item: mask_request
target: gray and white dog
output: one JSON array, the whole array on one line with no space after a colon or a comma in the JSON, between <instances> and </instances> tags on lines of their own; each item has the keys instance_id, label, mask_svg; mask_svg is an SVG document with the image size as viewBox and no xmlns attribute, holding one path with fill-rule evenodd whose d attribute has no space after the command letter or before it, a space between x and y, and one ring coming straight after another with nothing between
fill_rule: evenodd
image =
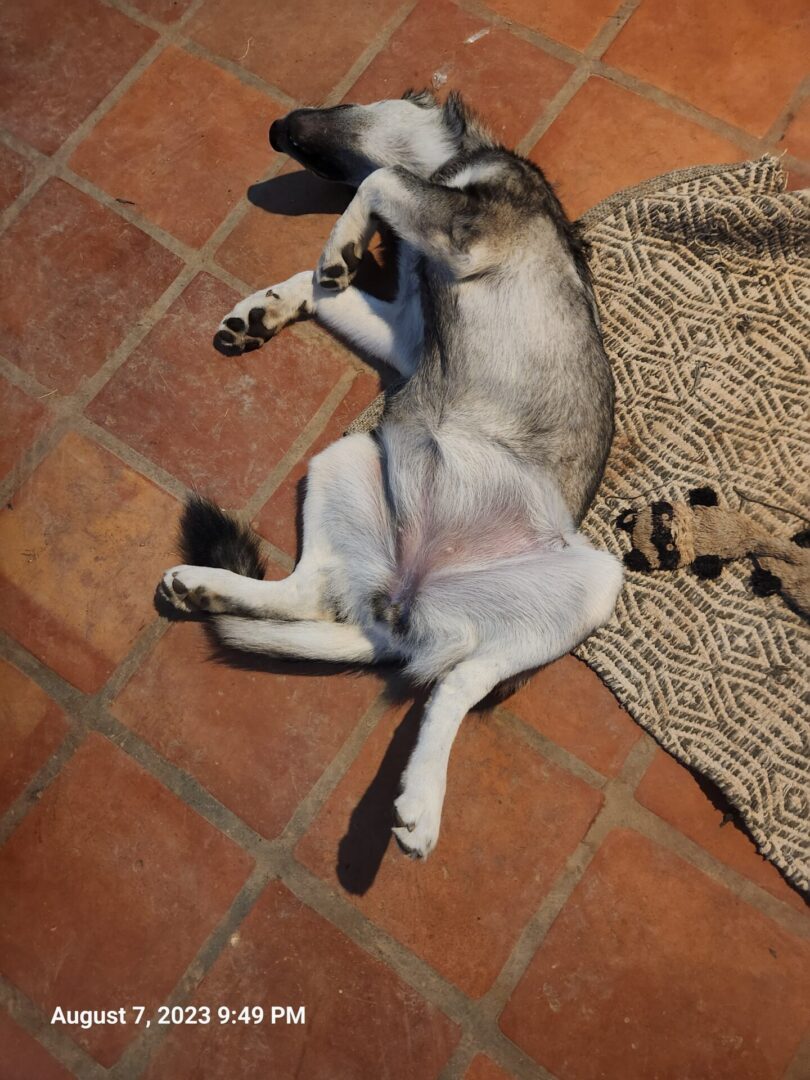
<instances>
[{"instance_id":1,"label":"gray and white dog","mask_svg":"<svg viewBox=\"0 0 810 1080\"><path fill-rule=\"evenodd\" d=\"M347 436L312 459L303 514L303 551L293 574L281 581L261 581L255 536L199 499L188 506L184 524L187 563L166 572L159 590L177 609L212 612L216 634L228 646L276 656L363 663L398 660L412 679L433 687L395 806L394 834L406 853L424 858L437 843L451 746L465 714L500 684L564 655L610 617L623 579L619 561L591 546L577 529L601 478L612 435L613 386L581 244L538 167L498 145L455 94L441 107L429 93L407 93L402 100L294 111L270 127L270 143L322 177L356 186L356 196L335 225L317 268L249 296L224 319L213 343L228 357L257 348L292 321L311 317L395 368L407 381L389 400L377 431ZM397 291L394 299L382 301L352 286L354 274L380 220L398 237Z\"/></svg>"}]
</instances>

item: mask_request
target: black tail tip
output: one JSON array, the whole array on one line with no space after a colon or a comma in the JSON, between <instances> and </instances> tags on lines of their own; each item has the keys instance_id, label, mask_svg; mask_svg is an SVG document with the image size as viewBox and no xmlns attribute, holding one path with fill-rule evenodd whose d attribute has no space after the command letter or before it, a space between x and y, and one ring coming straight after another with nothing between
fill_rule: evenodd
<instances>
[{"instance_id":1,"label":"black tail tip","mask_svg":"<svg viewBox=\"0 0 810 1080\"><path fill-rule=\"evenodd\" d=\"M195 493L188 498L180 522L179 546L184 562L191 565L219 567L245 576L261 579L265 576L266 562L261 553L260 539L250 528L209 500Z\"/></svg>"}]
</instances>

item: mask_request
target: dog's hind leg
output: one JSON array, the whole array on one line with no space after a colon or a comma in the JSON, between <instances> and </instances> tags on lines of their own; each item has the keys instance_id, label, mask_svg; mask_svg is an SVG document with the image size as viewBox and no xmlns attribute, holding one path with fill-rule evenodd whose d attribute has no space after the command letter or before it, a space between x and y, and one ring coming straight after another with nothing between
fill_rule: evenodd
<instances>
[{"instance_id":1,"label":"dog's hind leg","mask_svg":"<svg viewBox=\"0 0 810 1080\"><path fill-rule=\"evenodd\" d=\"M455 586L430 601L429 624L440 629L443 609L454 617L465 595L471 598L471 638L479 637L479 644L437 681L428 702L415 749L402 776L402 792L395 802L396 824L392 831L401 847L412 857L426 857L437 842L445 793L448 762L453 741L467 712L504 680L525 671L541 667L569 651L610 618L622 580L621 565L609 554L591 549L581 540L564 550L496 568L488 584L475 576L465 585L461 574ZM423 678L429 674L431 659L429 655L419 661Z\"/></svg>"},{"instance_id":2,"label":"dog's hind leg","mask_svg":"<svg viewBox=\"0 0 810 1080\"><path fill-rule=\"evenodd\" d=\"M217 635L224 644L240 650L278 657L315 660L338 663L355 663L370 664L391 658L395 655L386 639L356 625L305 620L290 622L262 620L225 615L215 617L214 624Z\"/></svg>"}]
</instances>

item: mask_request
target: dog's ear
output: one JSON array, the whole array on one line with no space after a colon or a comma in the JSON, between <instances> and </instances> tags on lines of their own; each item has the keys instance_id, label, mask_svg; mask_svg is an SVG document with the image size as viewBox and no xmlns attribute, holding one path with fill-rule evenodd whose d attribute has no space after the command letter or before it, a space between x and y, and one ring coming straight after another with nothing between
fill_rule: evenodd
<instances>
[{"instance_id":1,"label":"dog's ear","mask_svg":"<svg viewBox=\"0 0 810 1080\"><path fill-rule=\"evenodd\" d=\"M407 100L420 107L427 109L437 107L438 103L436 96L429 88L423 88L419 90L412 88L407 88L402 95L402 100Z\"/></svg>"},{"instance_id":2,"label":"dog's ear","mask_svg":"<svg viewBox=\"0 0 810 1080\"><path fill-rule=\"evenodd\" d=\"M718 505L718 497L715 491L709 486L704 486L690 490L688 497L689 504L694 507L697 506L714 506Z\"/></svg>"}]
</instances>

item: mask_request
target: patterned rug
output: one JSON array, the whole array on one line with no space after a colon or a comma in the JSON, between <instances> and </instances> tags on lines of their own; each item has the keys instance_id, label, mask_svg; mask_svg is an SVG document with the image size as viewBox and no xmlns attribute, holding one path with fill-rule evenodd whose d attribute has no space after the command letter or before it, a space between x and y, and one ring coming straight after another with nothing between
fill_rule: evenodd
<instances>
[{"instance_id":1,"label":"patterned rug","mask_svg":"<svg viewBox=\"0 0 810 1080\"><path fill-rule=\"evenodd\" d=\"M623 555L628 539L614 526L618 511L661 499L682 500L692 488L711 484L723 504L741 510L772 531L788 537L810 523L810 191L784 193L785 178L777 158L765 157L758 161L673 172L603 201L583 218L607 348L617 383L616 434L602 486L582 528L596 544ZM576 650L607 684L632 716L680 761L710 778L738 811L762 852L798 887L810 890L810 627L776 595L760 598L749 589L750 563L730 563L716 580L700 580L688 569L648 574L629 571L613 620ZM368 430L379 420L382 403L378 400L351 426Z\"/></svg>"}]
</instances>

